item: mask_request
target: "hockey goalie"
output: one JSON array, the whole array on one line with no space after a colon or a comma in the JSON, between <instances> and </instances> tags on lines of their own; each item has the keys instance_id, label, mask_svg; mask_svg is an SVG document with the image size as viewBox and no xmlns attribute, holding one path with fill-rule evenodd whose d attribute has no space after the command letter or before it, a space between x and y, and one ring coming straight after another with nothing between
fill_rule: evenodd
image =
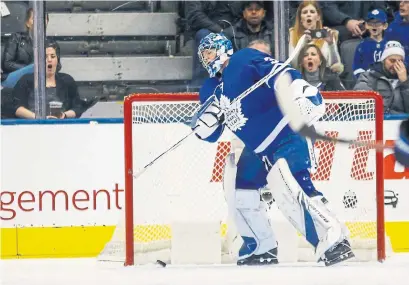
<instances>
[{"instance_id":1,"label":"hockey goalie","mask_svg":"<svg viewBox=\"0 0 409 285\"><path fill-rule=\"evenodd\" d=\"M311 162L311 147L306 139L292 130L287 119L280 110L275 93L277 79L283 74L291 75L292 81L289 86L291 99L298 105L306 124L311 125L325 112L323 98L317 89L301 79L299 72L273 59L269 51L269 44L259 40L252 43L248 47L233 54L231 42L221 34L210 34L201 41L198 53L201 63L211 76L200 90L201 107L195 116L191 125L198 138L210 142L216 142L226 126L245 144L243 151L238 142L227 161L224 185L235 189L227 198L229 210L234 212L235 226L243 241L238 254L237 265L261 265L278 263L277 256L279 245L268 217L266 203L261 198L260 187L264 197L271 197L284 215L296 229L314 247L317 261L323 261L327 267L354 257L349 244L347 229L326 206L327 201L321 192L316 189L310 177L313 166ZM241 100L234 100L243 92L271 72L277 72L266 83L255 89L246 97Z\"/></svg>"}]
</instances>

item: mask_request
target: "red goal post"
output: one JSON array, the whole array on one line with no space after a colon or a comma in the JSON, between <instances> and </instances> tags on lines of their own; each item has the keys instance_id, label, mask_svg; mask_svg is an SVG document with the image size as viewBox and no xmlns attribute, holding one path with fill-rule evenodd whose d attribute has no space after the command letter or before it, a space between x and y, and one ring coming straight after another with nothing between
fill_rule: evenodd
<instances>
[{"instance_id":1,"label":"red goal post","mask_svg":"<svg viewBox=\"0 0 409 285\"><path fill-rule=\"evenodd\" d=\"M154 94L131 94L124 99L124 139L125 161L125 251L125 265L133 265L135 261L135 237L138 225L135 221L136 214L135 199L143 199L147 197L135 197L134 180L133 174L137 171L134 164L136 152L134 148L134 140L143 140L145 136L140 134L137 138L133 128L134 124L143 124L144 120L136 122L143 115L135 113L134 105L149 106L159 104L175 103L174 108L182 108L185 102L192 104L198 101L198 93L156 93ZM362 130L356 139L365 140L375 140L383 143L383 102L378 93L363 91L346 91L344 92L323 92L327 106L328 118L336 117L338 113L348 113L343 117L335 118L333 125L348 123L365 126L371 124L371 131ZM376 233L367 233L371 240L375 235L376 243L376 257L377 261L384 261L386 254L385 250L384 205L383 166L383 152L375 152L372 158L359 157L373 152L371 150L358 147L362 149L354 151L354 155L359 154L353 159L350 177L363 181L374 180L367 188L375 188L376 201L374 207L376 213L374 229L366 229L368 222L357 222L362 231L376 231ZM329 143L315 142L321 152L328 151L324 158L333 162L335 146ZM349 205L354 199L344 193L342 198L346 211L357 209L356 204L362 203L358 200ZM157 107L145 112L145 116L160 117L159 111ZM331 170L324 170L329 173L323 174L322 180L330 180ZM342 136L341 132L324 130L329 135ZM373 171L364 172L369 160ZM182 136L174 135L173 142L178 141ZM333 164L329 166L322 167L334 168ZM158 149L159 153L167 149ZM351 193L359 192L355 188ZM161 141L161 136L156 138ZM350 151L354 146L349 146ZM359 212L357 216L363 216ZM152 155L151 160L156 157ZM313 176L322 175L318 173ZM365 214L370 212L365 210Z\"/></svg>"}]
</instances>

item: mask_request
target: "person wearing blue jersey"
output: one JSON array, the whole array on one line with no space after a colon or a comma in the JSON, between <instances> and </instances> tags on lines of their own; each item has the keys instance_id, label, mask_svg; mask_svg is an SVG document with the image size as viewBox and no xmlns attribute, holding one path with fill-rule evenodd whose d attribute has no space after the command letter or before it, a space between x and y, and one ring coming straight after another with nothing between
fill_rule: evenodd
<instances>
[{"instance_id":1,"label":"person wearing blue jersey","mask_svg":"<svg viewBox=\"0 0 409 285\"><path fill-rule=\"evenodd\" d=\"M263 163L255 154L252 150L247 148L243 144L235 135L231 140L231 150L226 159L223 178L223 186L228 206L234 221L236 219L235 206L231 198L237 188L241 191L251 191L257 194L261 189L265 189L267 183L266 178L268 173ZM205 104L212 95L221 81L221 74L216 71L215 65L222 66L233 53L233 48L230 41L222 35L212 33L199 44L198 55L201 62L205 62L205 58L212 57L216 57L219 53L220 59L211 66L205 66L210 76L204 83L199 92L199 99L201 104ZM258 221L264 224L261 235L266 238L263 244L267 247L267 251L260 254L256 257L246 258L239 258L237 264L240 265L256 265L277 263L277 242L273 230L269 225L268 206L265 202L259 199L259 208L252 213L259 216ZM240 257L246 256L254 250L255 242L245 235L242 235L244 241L239 253ZM209 142L215 142L220 136L216 133L204 139ZM214 45L215 49L208 49L209 45ZM269 54L268 46L265 51ZM236 235L234 232L229 234ZM229 230L233 227L229 226Z\"/></svg>"},{"instance_id":2,"label":"person wearing blue jersey","mask_svg":"<svg viewBox=\"0 0 409 285\"><path fill-rule=\"evenodd\" d=\"M365 24L366 29L369 33L369 37L363 39L356 49L354 58L353 67L353 73L356 78L362 73L369 69L370 65L376 62L380 61L381 56L385 46L385 42L383 38L383 34L388 26L386 13L380 9L374 9L368 13Z\"/></svg>"},{"instance_id":3,"label":"person wearing blue jersey","mask_svg":"<svg viewBox=\"0 0 409 285\"><path fill-rule=\"evenodd\" d=\"M407 0L405 1L400 1L399 7L399 11L395 14L395 18L393 22L389 26L385 33L385 42L392 41L397 41L401 43L405 50L406 57L405 61L408 66L409 64L409 7L409 1Z\"/></svg>"},{"instance_id":4,"label":"person wearing blue jersey","mask_svg":"<svg viewBox=\"0 0 409 285\"><path fill-rule=\"evenodd\" d=\"M219 76L219 82L212 95L202 105L191 125L199 139L215 142L227 126L264 164L267 170L267 186L278 207L284 215L315 249L317 261L323 261L328 266L354 257L348 241L348 232L346 228L326 206L327 201L321 192L316 189L311 179L311 161L307 140L292 130L288 123L288 118L281 113L275 94L275 80L282 74L290 74L293 80L290 86L293 94L289 94L297 103L308 125L312 125L326 112L322 97L318 89L305 82L298 71L275 60L266 52L261 41L230 56L228 39L220 35L210 35L202 40L203 45L199 52L200 61L212 77ZM274 258L277 246L271 227L260 214L260 193L251 189L242 189L236 188L234 200L236 228L243 239L243 245L239 252L239 263L253 264L247 260L258 260L260 265L265 258ZM242 93L271 72L277 73L242 100L234 100Z\"/></svg>"}]
</instances>

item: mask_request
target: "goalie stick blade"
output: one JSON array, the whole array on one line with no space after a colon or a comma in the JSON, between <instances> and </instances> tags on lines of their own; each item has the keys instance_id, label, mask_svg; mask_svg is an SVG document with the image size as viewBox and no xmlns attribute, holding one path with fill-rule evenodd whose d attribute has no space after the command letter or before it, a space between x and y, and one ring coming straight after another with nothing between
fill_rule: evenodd
<instances>
[{"instance_id":1,"label":"goalie stick blade","mask_svg":"<svg viewBox=\"0 0 409 285\"><path fill-rule=\"evenodd\" d=\"M315 131L314 127L309 127L305 125L303 126L302 126L299 132L302 136L312 138L310 139L317 140L321 140L338 143L336 142L347 144L353 144L362 147L374 148L376 151L381 152L386 149L391 149L394 147L385 145L383 143L375 142L376 143L362 142L358 141L339 138L332 138L321 134Z\"/></svg>"}]
</instances>

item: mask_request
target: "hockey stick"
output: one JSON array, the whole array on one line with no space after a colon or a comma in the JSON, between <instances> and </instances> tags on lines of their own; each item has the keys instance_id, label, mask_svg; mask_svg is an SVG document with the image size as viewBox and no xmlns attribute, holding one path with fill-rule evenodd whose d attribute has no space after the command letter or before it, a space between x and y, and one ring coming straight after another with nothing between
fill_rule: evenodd
<instances>
[{"instance_id":1,"label":"hockey stick","mask_svg":"<svg viewBox=\"0 0 409 285\"><path fill-rule=\"evenodd\" d=\"M262 85L274 76L285 69L286 68L291 68L289 66L296 55L298 55L301 50L304 46L306 42L306 35L303 35L299 40L294 50L287 60L279 67L275 69L273 68L268 74L246 90L237 97L231 102L230 106L232 106L237 102L242 100L249 95L249 94Z\"/></svg>"},{"instance_id":2,"label":"hockey stick","mask_svg":"<svg viewBox=\"0 0 409 285\"><path fill-rule=\"evenodd\" d=\"M164 155L180 146L184 140L185 140L193 134L194 134L194 130L193 130L169 148L163 152L154 159L149 163L145 165L142 169L137 172L135 173L137 174L132 174L135 179L136 179L142 175L148 168L156 162L160 160Z\"/></svg>"},{"instance_id":3,"label":"hockey stick","mask_svg":"<svg viewBox=\"0 0 409 285\"><path fill-rule=\"evenodd\" d=\"M291 82L290 74L284 72L276 81L276 86L277 90L276 95L280 108L283 112L289 119L289 124L293 130L297 132L306 137L308 137L314 140L318 139L331 142L338 142L348 144L352 144L364 147L373 148L377 151L381 152L385 149L393 148L394 147L385 145L381 142L376 142L372 143L368 142L364 142L340 138L332 138L321 134L315 131L315 129L306 125L304 121L302 116L298 110L292 99L290 86Z\"/></svg>"}]
</instances>

